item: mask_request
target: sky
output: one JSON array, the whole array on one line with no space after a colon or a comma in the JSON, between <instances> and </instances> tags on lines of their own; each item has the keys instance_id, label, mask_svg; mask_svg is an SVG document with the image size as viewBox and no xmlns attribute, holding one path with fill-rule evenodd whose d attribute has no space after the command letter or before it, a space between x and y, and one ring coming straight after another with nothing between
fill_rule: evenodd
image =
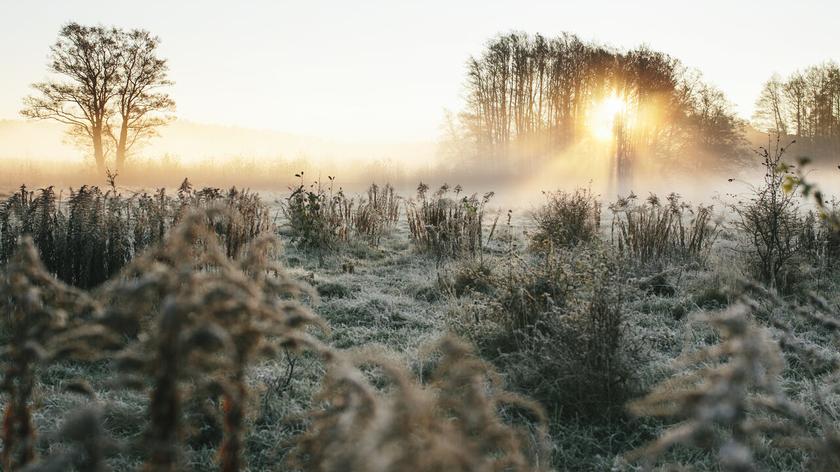
<instances>
[{"instance_id":1,"label":"sky","mask_svg":"<svg viewBox=\"0 0 840 472\"><path fill-rule=\"evenodd\" d=\"M465 63L471 55L479 55L486 41L499 33L522 31L550 36L565 32L622 49L645 44L668 53L703 72L705 79L725 92L743 118L749 118L762 83L774 72L783 74L831 59L840 61L840 1L715 0L686 2L671 0L502 1L498 0L439 1L379 0L218 1L148 0L138 2L79 0L0 0L0 119L18 119L22 98L30 92L29 84L47 78L47 55L61 25L69 21L149 30L162 39L161 55L168 59L174 86L171 90L180 118L198 122L281 131L338 140L430 141L439 138L445 109L460 110L464 96Z\"/></svg>"}]
</instances>

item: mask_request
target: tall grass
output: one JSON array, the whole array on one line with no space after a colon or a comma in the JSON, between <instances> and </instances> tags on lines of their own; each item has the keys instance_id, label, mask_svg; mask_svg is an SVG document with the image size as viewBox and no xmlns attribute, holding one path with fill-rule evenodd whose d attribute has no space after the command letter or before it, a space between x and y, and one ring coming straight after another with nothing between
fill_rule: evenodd
<instances>
[{"instance_id":1,"label":"tall grass","mask_svg":"<svg viewBox=\"0 0 840 472\"><path fill-rule=\"evenodd\" d=\"M337 250L341 244L349 242L354 235L374 246L379 245L383 236L393 229L399 217L399 199L390 183L382 187L374 183L370 186L366 196L348 197L341 188L335 191L335 176L328 176L329 183L326 187L317 181L307 185L304 179L304 173L295 174L300 180L300 184L292 190L283 207L292 240L299 248L323 254Z\"/></svg>"},{"instance_id":2,"label":"tall grass","mask_svg":"<svg viewBox=\"0 0 840 472\"><path fill-rule=\"evenodd\" d=\"M459 185L453 188L445 184L429 196L428 186L422 183L418 186L416 199L409 202L406 211L412 242L419 251L433 256L439 261L444 259L480 255L485 243L483 228L486 205L493 196L492 191L479 198L476 194L461 197L462 189Z\"/></svg>"},{"instance_id":3,"label":"tall grass","mask_svg":"<svg viewBox=\"0 0 840 472\"><path fill-rule=\"evenodd\" d=\"M122 446L143 456L146 470L173 471L187 468L183 451L187 427L186 404L200 397L217 402L223 430L217 453L219 470L230 472L248 469L245 449L253 385L247 379L248 370L262 359L297 350L311 350L330 367L323 384L322 403L316 402L308 432L296 440L297 462L307 470L500 470L545 470L543 414L537 405L504 391L492 369L471 355L469 348L451 338L440 343L438 367L430 378L416 384L404 368L382 361L379 355L364 356L332 350L313 335L308 327L327 327L306 305L317 298L314 291L290 278L276 262L274 239L267 235L253 241L239 258L229 257L216 227L232 210L221 204L207 209L183 212L162 241L131 260L92 297L88 292L59 282L44 267L30 238L25 236L0 277L0 301L9 316L3 319L2 333L6 345L2 391L6 394L2 452L3 470L106 470L105 432L99 407L93 404L69 418L58 437L70 448L60 448L44 460L37 462L31 408L37 368L50 362L94 359L118 349L113 365L121 375L110 384L115 388L135 389L148 394L146 433ZM362 377L361 364L379 365L396 386L393 393L380 392ZM521 417L529 418L521 428L510 421Z\"/></svg>"},{"instance_id":4,"label":"tall grass","mask_svg":"<svg viewBox=\"0 0 840 472\"><path fill-rule=\"evenodd\" d=\"M114 188L104 191L98 187L83 186L76 190L71 190L66 198L56 194L52 187L31 191L23 187L0 204L0 264L8 261L15 250L17 242L25 235L31 236L47 269L65 282L83 288L90 288L100 284L115 274L142 250L160 241L185 213L193 209L209 207L220 204L231 210L211 222L222 241L226 252L231 257L240 254L249 241L273 228L269 212L257 194L233 188L225 192L215 188L193 189L186 179L175 196L169 196L163 188L152 194L144 193L124 196Z\"/></svg>"},{"instance_id":5,"label":"tall grass","mask_svg":"<svg viewBox=\"0 0 840 472\"><path fill-rule=\"evenodd\" d=\"M651 195L643 202L639 203L634 194L618 200L610 206L613 217L611 228L611 238L621 253L629 259L641 264L647 264L660 261L690 258L704 260L720 234L720 225L714 220L713 207L701 205L693 207L682 201L678 194L671 193L664 203L655 195Z\"/></svg>"},{"instance_id":6,"label":"tall grass","mask_svg":"<svg viewBox=\"0 0 840 472\"><path fill-rule=\"evenodd\" d=\"M4 349L2 360L3 378L0 388L4 395L4 417L2 429L3 450L0 459L4 471L20 470L35 460L35 430L32 420L32 407L38 369L52 362L68 360L89 360L97 358L118 345L118 337L103 324L101 307L86 293L62 283L52 277L40 260L31 238L24 236L0 277L0 302L4 315L0 320L0 335Z\"/></svg>"},{"instance_id":7,"label":"tall grass","mask_svg":"<svg viewBox=\"0 0 840 472\"><path fill-rule=\"evenodd\" d=\"M400 210L400 201L393 188L389 183L382 187L374 183L368 189L366 198L360 196L358 205L352 215L352 221L354 232L372 245L377 246L385 234L393 229L399 220Z\"/></svg>"},{"instance_id":8,"label":"tall grass","mask_svg":"<svg viewBox=\"0 0 840 472\"><path fill-rule=\"evenodd\" d=\"M280 267L267 211L255 194L194 188L186 181L174 196L163 191L124 197L114 188L83 187L64 197L50 188L18 191L3 202L0 224L0 275L0 333L4 419L0 459L3 470L107 470L109 447L156 471L185 470L198 454L225 472L254 469L342 471L536 470L609 468L633 470L668 462L733 471L796 468L821 471L838 470L838 318L837 302L813 293L785 298L757 283L745 283L736 304L699 318L716 330L698 331L666 310L692 301L687 284L674 279L669 291L649 292L633 273L644 265L704 259L720 230L706 207L691 208L674 195L667 200L625 201L614 207L613 245L592 237L594 200L588 194L553 196L546 210L539 251L517 251L509 221L507 252L475 257L488 242L481 227L489 195L464 197L446 186L431 196L423 186L406 210L415 248L440 260L454 258L452 278L439 274L439 287L451 294L451 326L469 337L486 363L468 345L449 337L420 353L410 369L392 360L395 356L371 345L345 352L328 346L326 325L313 310L317 294ZM147 420L112 447L107 437L113 423L90 386L60 382L89 402L76 408L55 436L35 437L36 421L50 401L38 386L45 366L72 368L103 357L111 361L88 366L108 376L108 395L140 397L137 408ZM354 198L315 185L297 193L303 217L322 213L339 222L336 244L358 237L374 245L399 219L399 199L389 187L372 186L366 197ZM823 204L824 220L811 220L812 234L799 234L817 259L834 233L833 215ZM282 411L288 421L253 416L260 390L271 389L272 412ZM674 345L685 348L668 370L639 354L641 338L653 345L658 359L672 358ZM309 404L293 396L293 385L306 380L322 387ZM293 439L277 446L288 460L265 464L254 457L271 457L275 432ZM252 372L283 355L287 371L270 373L268 382ZM629 423L626 402L668 374L674 374L628 405L633 414L657 419ZM430 260L390 259L387 272L413 264L426 272ZM403 320L383 315L375 329L403 329ZM364 287L332 297L332 310L341 309L340 298L364 297ZM659 438L623 458L613 457L653 434ZM91 285L93 273L107 280L92 291L59 281L58 275L79 286ZM193 423L205 421L210 440L190 430ZM422 298L418 311L441 309L431 298ZM546 424L557 443L549 463ZM592 452L585 465L563 459ZM596 445L579 445L584 429ZM390 283L388 296L404 295ZM368 274L337 274L350 280ZM203 417L190 412L200 404ZM777 455L782 446L795 451ZM518 395L533 397L542 407Z\"/></svg>"}]
</instances>

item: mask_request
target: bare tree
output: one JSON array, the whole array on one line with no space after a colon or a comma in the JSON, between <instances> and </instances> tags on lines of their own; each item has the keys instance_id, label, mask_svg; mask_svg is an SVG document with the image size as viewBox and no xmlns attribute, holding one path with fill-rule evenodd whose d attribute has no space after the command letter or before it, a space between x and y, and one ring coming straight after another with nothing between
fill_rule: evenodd
<instances>
[{"instance_id":1,"label":"bare tree","mask_svg":"<svg viewBox=\"0 0 840 472\"><path fill-rule=\"evenodd\" d=\"M777 75L773 75L764 85L760 95L756 103L756 109L754 118L758 124L769 132L783 136L788 134L788 128L785 95L785 86L782 79Z\"/></svg>"},{"instance_id":2,"label":"bare tree","mask_svg":"<svg viewBox=\"0 0 840 472\"><path fill-rule=\"evenodd\" d=\"M757 103L756 124L760 129L785 136L796 137L799 150L805 154L819 158L826 157L833 159L840 151L840 66L832 62L827 62L793 73L785 79L775 76L767 83Z\"/></svg>"},{"instance_id":3,"label":"bare tree","mask_svg":"<svg viewBox=\"0 0 840 472\"><path fill-rule=\"evenodd\" d=\"M69 23L61 28L58 39L51 49L49 70L63 78L33 84L33 88L40 93L36 96L30 96L24 99L25 108L20 112L27 117L37 119L51 119L70 126L69 133L76 138L87 138L92 146L97 169L103 173L105 169L105 153L103 143L103 135L106 130L109 111L109 103L116 93L116 83L118 79L120 58L116 40L117 30L111 28L82 26L76 23Z\"/></svg>"},{"instance_id":4,"label":"bare tree","mask_svg":"<svg viewBox=\"0 0 840 472\"><path fill-rule=\"evenodd\" d=\"M69 126L68 133L85 147L90 145L98 172L104 174L110 148L114 150L117 170L121 168L132 148L140 142L156 134L156 128L171 121L171 116L167 114L174 109L174 101L159 89L171 84L167 77L168 70L166 61L157 57L158 39L145 30L124 30L99 26L83 26L76 23L69 23L61 28L58 39L51 49L49 70L57 76L52 80L32 84L37 94L25 98L22 115L30 118L54 120Z\"/></svg>"},{"instance_id":5,"label":"bare tree","mask_svg":"<svg viewBox=\"0 0 840 472\"><path fill-rule=\"evenodd\" d=\"M120 50L119 77L113 115L119 122L117 136L109 126L109 134L114 141L116 170L120 170L133 147L144 140L157 135L157 128L169 122L174 118L166 113L174 110L175 102L166 94L159 90L173 83L167 77L168 68L166 60L158 57L157 51L160 40L145 30L134 29L128 32L120 32L117 46Z\"/></svg>"}]
</instances>

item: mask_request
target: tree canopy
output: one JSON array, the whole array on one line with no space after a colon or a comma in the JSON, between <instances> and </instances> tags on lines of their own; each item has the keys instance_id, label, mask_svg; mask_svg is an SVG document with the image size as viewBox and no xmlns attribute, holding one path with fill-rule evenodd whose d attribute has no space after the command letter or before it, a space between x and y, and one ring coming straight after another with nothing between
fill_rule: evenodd
<instances>
[{"instance_id":1,"label":"tree canopy","mask_svg":"<svg viewBox=\"0 0 840 472\"><path fill-rule=\"evenodd\" d=\"M161 89L172 84L168 77L167 61L158 57L159 39L141 29L127 30L69 23L61 28L56 42L51 48L48 70L56 76L51 80L32 84L37 93L24 99L23 115L30 118L54 120L69 126L68 133L84 148L90 149L98 170L103 173L112 154L117 171L121 168L132 150L140 143L156 134L156 129L171 120L175 102Z\"/></svg>"},{"instance_id":2,"label":"tree canopy","mask_svg":"<svg viewBox=\"0 0 840 472\"><path fill-rule=\"evenodd\" d=\"M678 59L646 47L623 51L583 41L570 33L551 38L536 34L512 33L496 37L490 41L481 55L468 60L466 86L467 106L460 115L463 137L471 142L473 153L481 159L532 161L554 156L567 147L584 142L593 134L593 120L604 106L620 107L622 114L632 121L632 128L622 135L635 151L672 162L688 154L714 157L717 164L740 156L743 141L742 126L722 92L704 82L700 74L687 68Z\"/></svg>"},{"instance_id":3,"label":"tree canopy","mask_svg":"<svg viewBox=\"0 0 840 472\"><path fill-rule=\"evenodd\" d=\"M832 61L823 64L812 66L802 71L797 71L784 78L776 74L766 82L757 101L754 123L764 131L797 140L797 150L816 157L840 155L840 66Z\"/></svg>"}]
</instances>

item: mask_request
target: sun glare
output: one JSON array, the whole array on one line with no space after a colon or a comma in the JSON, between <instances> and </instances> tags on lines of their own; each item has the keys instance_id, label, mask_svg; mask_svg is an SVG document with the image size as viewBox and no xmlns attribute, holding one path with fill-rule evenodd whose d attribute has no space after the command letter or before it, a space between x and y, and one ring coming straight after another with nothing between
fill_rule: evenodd
<instances>
[{"instance_id":1,"label":"sun glare","mask_svg":"<svg viewBox=\"0 0 840 472\"><path fill-rule=\"evenodd\" d=\"M594 105L590 113L588 127L593 137L599 140L606 141L612 139L614 135L616 120L620 118L626 121L628 108L627 101L613 93Z\"/></svg>"}]
</instances>

